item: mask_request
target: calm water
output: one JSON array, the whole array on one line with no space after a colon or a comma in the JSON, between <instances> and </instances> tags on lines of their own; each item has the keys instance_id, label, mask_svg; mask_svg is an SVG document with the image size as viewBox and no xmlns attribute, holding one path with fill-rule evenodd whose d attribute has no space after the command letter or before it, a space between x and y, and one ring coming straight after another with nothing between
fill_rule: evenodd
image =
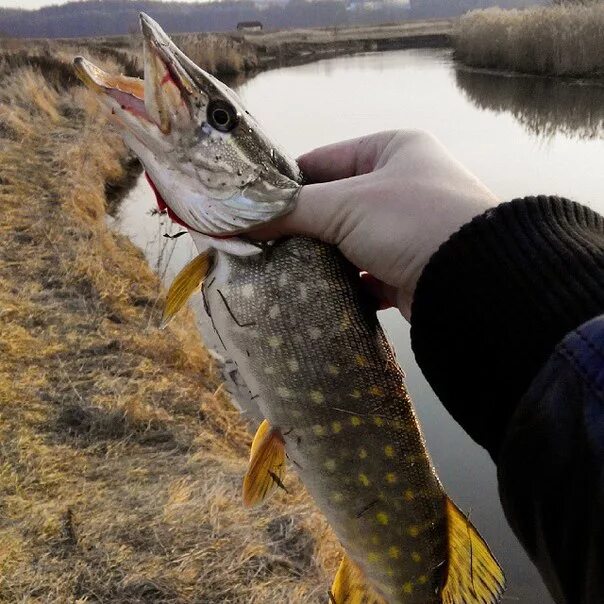
<instances>
[{"instance_id":1,"label":"calm water","mask_svg":"<svg viewBox=\"0 0 604 604\"><path fill-rule=\"evenodd\" d=\"M604 86L558 83L536 78L508 77L455 70L447 51L424 50L391 52L335 59L263 73L238 88L248 107L277 141L294 155L320 145L384 129L401 128L423 128L433 132L504 201L517 196L542 193L566 195L604 212ZM380 316L394 344L418 411L435 465L450 495L470 514L505 568L509 584L505 600L530 604L547 604L551 602L540 580L506 524L498 500L494 466L484 451L469 439L438 402L413 359L409 345L409 328L395 311L386 311ZM139 245L156 268L168 281L193 254L188 235L172 241L162 238L162 234L181 230L148 213L154 206L154 198L142 179L122 206L116 225Z\"/></svg>"}]
</instances>

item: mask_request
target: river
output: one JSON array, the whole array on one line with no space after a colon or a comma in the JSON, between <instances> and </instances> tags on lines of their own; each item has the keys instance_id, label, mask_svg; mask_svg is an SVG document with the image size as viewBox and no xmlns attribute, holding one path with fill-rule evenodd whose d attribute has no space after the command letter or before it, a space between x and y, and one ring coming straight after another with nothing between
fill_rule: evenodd
<instances>
[{"instance_id":1,"label":"river","mask_svg":"<svg viewBox=\"0 0 604 604\"><path fill-rule=\"evenodd\" d=\"M239 86L238 90L250 111L259 119L269 134L293 155L324 144L385 129L420 128L431 131L471 170L503 200L531 194L560 194L584 203L604 214L604 85L555 81L542 78L497 75L456 68L447 50L406 50L331 59L305 65L264 72ZM505 600L527 604L550 604L550 599L537 574L505 522L498 499L494 464L483 450L472 442L441 406L414 361L409 344L409 328L396 311L381 312L381 319L393 343L418 411L434 463L449 494L466 511L488 541L505 570L509 582ZM170 241L161 235L182 230L151 213L156 202L142 177L122 204L115 225L145 251L150 262L167 282L194 253L188 235Z\"/></svg>"}]
</instances>

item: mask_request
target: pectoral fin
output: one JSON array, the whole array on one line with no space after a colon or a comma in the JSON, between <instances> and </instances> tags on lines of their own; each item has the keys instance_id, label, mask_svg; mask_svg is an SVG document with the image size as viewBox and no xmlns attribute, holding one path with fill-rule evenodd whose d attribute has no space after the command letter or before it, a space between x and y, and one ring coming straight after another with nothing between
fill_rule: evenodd
<instances>
[{"instance_id":1,"label":"pectoral fin","mask_svg":"<svg viewBox=\"0 0 604 604\"><path fill-rule=\"evenodd\" d=\"M360 568L351 560L345 555L336 574L330 593L330 604L387 604L385 599L376 593L367 582Z\"/></svg>"},{"instance_id":2,"label":"pectoral fin","mask_svg":"<svg viewBox=\"0 0 604 604\"><path fill-rule=\"evenodd\" d=\"M243 482L243 498L245 507L251 507L263 502L277 487L285 488L282 481L285 474L285 446L280 431L271 427L268 421L264 420L259 427L252 442L249 466Z\"/></svg>"},{"instance_id":3,"label":"pectoral fin","mask_svg":"<svg viewBox=\"0 0 604 604\"><path fill-rule=\"evenodd\" d=\"M501 569L485 542L474 527L453 502L447 498L446 509L448 524L449 557L448 562L448 572L445 584L441 594L442 604L456 604L463 602L470 604L496 604L500 599L505 587L505 578Z\"/></svg>"},{"instance_id":4,"label":"pectoral fin","mask_svg":"<svg viewBox=\"0 0 604 604\"><path fill-rule=\"evenodd\" d=\"M198 290L209 271L211 262L211 252L207 251L200 254L186 265L175 278L170 287L167 295L161 323L161 328L165 327L169 322L186 303L192 294Z\"/></svg>"}]
</instances>

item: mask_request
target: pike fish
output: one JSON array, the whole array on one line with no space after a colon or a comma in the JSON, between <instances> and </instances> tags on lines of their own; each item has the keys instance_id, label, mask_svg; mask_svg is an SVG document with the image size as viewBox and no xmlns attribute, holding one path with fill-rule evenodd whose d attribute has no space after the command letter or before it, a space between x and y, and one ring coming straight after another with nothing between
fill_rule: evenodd
<instances>
[{"instance_id":1,"label":"pike fish","mask_svg":"<svg viewBox=\"0 0 604 604\"><path fill-rule=\"evenodd\" d=\"M144 47L144 80L106 73L81 57L75 59L76 73L99 96L127 144L140 159L164 210L188 229L200 253L177 277L169 290L164 317L169 320L200 285L212 326L264 417L253 441L248 471L243 480L243 502L249 506L260 503L283 484L286 455L340 540L344 556L326 600L334 604L491 604L499 601L504 588L504 575L488 547L469 520L447 496L434 470L400 369L376 316L376 305L361 289L359 273L334 247L308 238L292 237L265 244L254 243L245 233L293 209L304 178L295 161L268 139L235 92L187 58L151 18L141 14Z\"/></svg>"}]
</instances>

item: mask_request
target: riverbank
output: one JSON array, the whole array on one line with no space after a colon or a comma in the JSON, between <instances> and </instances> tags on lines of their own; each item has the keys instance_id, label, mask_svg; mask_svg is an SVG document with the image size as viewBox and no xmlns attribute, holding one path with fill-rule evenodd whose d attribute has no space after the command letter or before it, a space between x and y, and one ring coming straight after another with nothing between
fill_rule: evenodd
<instances>
[{"instance_id":1,"label":"riverbank","mask_svg":"<svg viewBox=\"0 0 604 604\"><path fill-rule=\"evenodd\" d=\"M73 51L63 46L49 75L47 80L38 67L0 63L0 232L0 508L0 602L40 601L152 602L315 603L323 600L339 556L326 524L293 476L286 481L290 495L278 494L267 507L253 511L243 510L240 499L241 482L249 452L250 435L224 394L212 360L198 339L191 316L186 314L163 332L158 327L164 293L142 254L127 239L112 232L106 225L107 191L125 181L127 153L116 133L107 127L96 103L80 86L73 85L61 65L61 55ZM108 55L90 57L110 69L124 69Z\"/></svg>"},{"instance_id":2,"label":"riverbank","mask_svg":"<svg viewBox=\"0 0 604 604\"><path fill-rule=\"evenodd\" d=\"M325 58L357 53L414 48L438 48L450 46L455 20L451 19L412 21L396 24L335 28L322 28L278 31L272 32L248 32L234 36L256 49L259 66L265 68L286 65L295 65Z\"/></svg>"},{"instance_id":3,"label":"riverbank","mask_svg":"<svg viewBox=\"0 0 604 604\"><path fill-rule=\"evenodd\" d=\"M470 66L490 68L515 72L550 76L604 79L604 2L593 1L584 4L572 3L518 10L503 10L496 8L474 11L461 18L452 37L456 59Z\"/></svg>"},{"instance_id":4,"label":"riverbank","mask_svg":"<svg viewBox=\"0 0 604 604\"><path fill-rule=\"evenodd\" d=\"M226 76L250 75L260 70L283 66L289 66L326 58L356 53L413 48L440 48L450 46L456 19L434 19L370 26L338 27L265 31L248 31L217 34L197 33L173 35L173 39L197 64L215 75ZM108 54L116 60L127 61L132 72L140 62L141 37L137 35L44 41L47 49L74 48ZM11 40L17 49L25 47L25 41Z\"/></svg>"}]
</instances>

